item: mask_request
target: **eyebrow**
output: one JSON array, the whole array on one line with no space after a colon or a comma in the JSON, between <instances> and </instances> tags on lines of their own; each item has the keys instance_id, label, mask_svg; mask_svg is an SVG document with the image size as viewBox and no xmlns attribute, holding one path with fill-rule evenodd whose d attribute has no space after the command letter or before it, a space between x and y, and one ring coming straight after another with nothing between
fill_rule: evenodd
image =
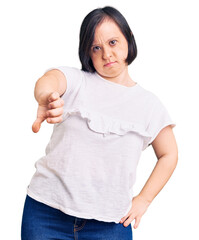
<instances>
[{"instance_id":1,"label":"eyebrow","mask_svg":"<svg viewBox=\"0 0 199 240\"><path fill-rule=\"evenodd\" d=\"M119 37L112 37L105 42L108 42L112 40L119 39ZM101 45L97 43L93 44L92 43L91 47Z\"/></svg>"}]
</instances>

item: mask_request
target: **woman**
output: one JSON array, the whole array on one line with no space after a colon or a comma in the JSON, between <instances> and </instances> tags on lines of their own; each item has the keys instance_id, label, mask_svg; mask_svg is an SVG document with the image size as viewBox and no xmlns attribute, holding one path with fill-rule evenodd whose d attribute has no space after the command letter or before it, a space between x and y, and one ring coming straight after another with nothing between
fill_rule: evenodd
<instances>
[{"instance_id":1,"label":"woman","mask_svg":"<svg viewBox=\"0 0 199 240\"><path fill-rule=\"evenodd\" d=\"M156 95L145 89L132 79L128 72L128 66L136 58L137 50L134 36L125 19L117 9L111 7L97 8L89 13L82 22L80 33L79 55L83 70L64 66L49 70L35 83L35 97L39 104L37 118L32 127L33 132L38 132L43 121L54 124L53 132L49 143L46 148L46 155L36 162L36 171L28 187L22 222L22 240L43 239L104 239L121 240L132 239L131 221L135 220L134 228L137 228L143 215L152 201L169 179L177 164L177 146L172 129L175 125L172 121L166 109ZM158 161L151 175L143 188L137 196L133 196L133 186L135 182L136 167L142 151L151 144L158 159Z\"/></svg>"}]
</instances>

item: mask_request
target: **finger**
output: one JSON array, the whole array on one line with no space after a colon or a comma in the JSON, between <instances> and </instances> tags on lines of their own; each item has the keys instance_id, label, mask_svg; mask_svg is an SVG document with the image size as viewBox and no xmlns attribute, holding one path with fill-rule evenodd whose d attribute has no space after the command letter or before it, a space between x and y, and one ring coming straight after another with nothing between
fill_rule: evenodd
<instances>
[{"instance_id":1,"label":"finger","mask_svg":"<svg viewBox=\"0 0 199 240\"><path fill-rule=\"evenodd\" d=\"M56 100L60 97L58 92L53 92L53 94L52 92L48 98L48 101L51 102L55 101Z\"/></svg>"},{"instance_id":2,"label":"finger","mask_svg":"<svg viewBox=\"0 0 199 240\"><path fill-rule=\"evenodd\" d=\"M131 216L124 222L123 226L126 227L130 224L131 224L131 222L135 219L133 218L135 217Z\"/></svg>"},{"instance_id":3,"label":"finger","mask_svg":"<svg viewBox=\"0 0 199 240\"><path fill-rule=\"evenodd\" d=\"M131 212L130 211L127 213L128 214L124 216L120 221L120 223L122 223L130 216Z\"/></svg>"},{"instance_id":4,"label":"finger","mask_svg":"<svg viewBox=\"0 0 199 240\"><path fill-rule=\"evenodd\" d=\"M135 219L134 229L136 229L139 225L141 218L138 217L136 218Z\"/></svg>"},{"instance_id":5,"label":"finger","mask_svg":"<svg viewBox=\"0 0 199 240\"><path fill-rule=\"evenodd\" d=\"M35 134L36 133L40 130L41 124L43 121L41 118L37 118L34 122L32 126L32 130Z\"/></svg>"},{"instance_id":6,"label":"finger","mask_svg":"<svg viewBox=\"0 0 199 240\"><path fill-rule=\"evenodd\" d=\"M126 220L127 216L123 217L120 221L120 223L122 223Z\"/></svg>"},{"instance_id":7,"label":"finger","mask_svg":"<svg viewBox=\"0 0 199 240\"><path fill-rule=\"evenodd\" d=\"M63 121L63 120L62 116L58 116L60 117L48 118L47 117L46 121L51 124L59 123Z\"/></svg>"},{"instance_id":8,"label":"finger","mask_svg":"<svg viewBox=\"0 0 199 240\"><path fill-rule=\"evenodd\" d=\"M63 114L63 108L62 107L60 108L52 109L47 111L46 114L47 117L57 117Z\"/></svg>"},{"instance_id":9,"label":"finger","mask_svg":"<svg viewBox=\"0 0 199 240\"><path fill-rule=\"evenodd\" d=\"M60 98L48 104L48 108L51 109L60 108L58 107L63 107L64 103L64 100Z\"/></svg>"}]
</instances>

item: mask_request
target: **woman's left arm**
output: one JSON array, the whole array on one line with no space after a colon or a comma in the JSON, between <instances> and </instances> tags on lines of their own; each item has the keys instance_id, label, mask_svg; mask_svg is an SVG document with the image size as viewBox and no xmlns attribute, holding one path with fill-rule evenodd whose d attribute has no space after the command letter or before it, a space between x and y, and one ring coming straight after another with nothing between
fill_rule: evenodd
<instances>
[{"instance_id":1,"label":"woman's left arm","mask_svg":"<svg viewBox=\"0 0 199 240\"><path fill-rule=\"evenodd\" d=\"M153 200L156 196L161 190L167 182L171 176L177 164L178 158L178 153L177 144L171 126L166 126L168 127L163 128L155 139L152 143L153 148L158 160L151 174L146 183L139 194L133 198L132 203L132 207L126 216L121 219L120 223L125 223L123 224L126 228L135 218L134 228L137 228L142 216L146 211L148 207Z\"/></svg>"}]
</instances>

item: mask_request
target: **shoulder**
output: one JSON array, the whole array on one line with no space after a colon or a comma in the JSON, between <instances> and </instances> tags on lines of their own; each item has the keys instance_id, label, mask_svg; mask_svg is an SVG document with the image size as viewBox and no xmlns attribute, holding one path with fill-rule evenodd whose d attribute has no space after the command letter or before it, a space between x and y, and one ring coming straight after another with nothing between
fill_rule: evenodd
<instances>
[{"instance_id":1,"label":"shoulder","mask_svg":"<svg viewBox=\"0 0 199 240\"><path fill-rule=\"evenodd\" d=\"M81 75L82 73L83 72L79 69L75 67L65 66L59 66L54 69L57 69L64 73L66 76L66 78L68 74L69 76L72 75L72 76Z\"/></svg>"},{"instance_id":2,"label":"shoulder","mask_svg":"<svg viewBox=\"0 0 199 240\"><path fill-rule=\"evenodd\" d=\"M152 91L147 89L142 86L139 86L139 94L138 96L141 101L148 106L153 106L159 103L161 103L161 101L159 97L158 97L156 93L152 92Z\"/></svg>"},{"instance_id":3,"label":"shoulder","mask_svg":"<svg viewBox=\"0 0 199 240\"><path fill-rule=\"evenodd\" d=\"M74 78L78 77L79 79L79 77L84 78L89 78L94 76L96 74L88 72L87 72L80 69L76 67L66 66L60 66L55 69L57 69L63 72L66 78L67 78L67 76L71 78L71 77Z\"/></svg>"}]
</instances>

